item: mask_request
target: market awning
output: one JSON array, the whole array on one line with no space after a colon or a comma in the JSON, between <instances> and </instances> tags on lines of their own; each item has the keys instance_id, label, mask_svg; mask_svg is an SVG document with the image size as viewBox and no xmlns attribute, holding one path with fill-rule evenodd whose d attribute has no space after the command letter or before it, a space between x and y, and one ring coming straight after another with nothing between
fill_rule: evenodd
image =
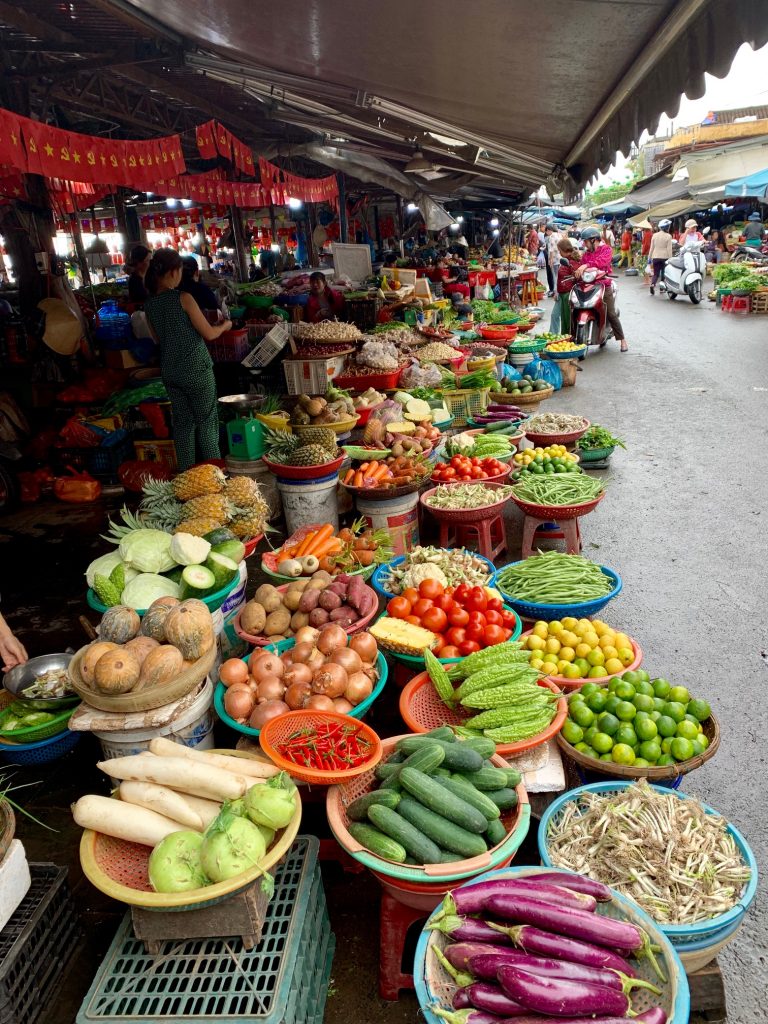
<instances>
[{"instance_id":1,"label":"market awning","mask_svg":"<svg viewBox=\"0 0 768 1024\"><path fill-rule=\"evenodd\" d=\"M768 196L768 168L756 173L727 183L725 187L725 196L730 197L755 198L765 200Z\"/></svg>"},{"instance_id":2,"label":"market awning","mask_svg":"<svg viewBox=\"0 0 768 1024\"><path fill-rule=\"evenodd\" d=\"M635 218L631 218L631 223L636 226L640 226L635 222L648 220L656 222L660 219L665 218L672 218L695 210L702 209L702 203L689 197L685 199L675 200L664 203L650 209Z\"/></svg>"},{"instance_id":3,"label":"market awning","mask_svg":"<svg viewBox=\"0 0 768 1024\"><path fill-rule=\"evenodd\" d=\"M644 207L631 201L629 195L603 204L592 208L592 213L596 215L610 215L616 217L626 217L631 214L636 214L643 211Z\"/></svg>"},{"instance_id":4,"label":"market awning","mask_svg":"<svg viewBox=\"0 0 768 1024\"><path fill-rule=\"evenodd\" d=\"M752 142L734 144L688 154L681 158L675 166L674 173L677 178L687 175L686 179L689 192L698 192L721 185L757 173L768 167L768 142L763 137Z\"/></svg>"}]
</instances>

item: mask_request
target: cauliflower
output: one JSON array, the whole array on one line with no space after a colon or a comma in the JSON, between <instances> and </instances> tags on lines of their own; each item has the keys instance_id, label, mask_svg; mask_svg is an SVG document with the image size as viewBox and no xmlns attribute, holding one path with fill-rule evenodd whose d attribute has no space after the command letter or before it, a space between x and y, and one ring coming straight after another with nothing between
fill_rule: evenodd
<instances>
[{"instance_id":1,"label":"cauliflower","mask_svg":"<svg viewBox=\"0 0 768 1024\"><path fill-rule=\"evenodd\" d=\"M401 586L402 590L412 587L417 588L423 579L434 579L439 581L443 587L448 587L448 581L443 571L437 566L430 563L413 565L402 575Z\"/></svg>"}]
</instances>

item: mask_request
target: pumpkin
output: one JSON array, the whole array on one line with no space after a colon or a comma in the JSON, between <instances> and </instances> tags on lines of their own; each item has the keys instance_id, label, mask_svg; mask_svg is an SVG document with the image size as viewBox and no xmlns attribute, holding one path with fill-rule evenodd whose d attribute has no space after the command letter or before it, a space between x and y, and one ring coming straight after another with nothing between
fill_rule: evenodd
<instances>
[{"instance_id":1,"label":"pumpkin","mask_svg":"<svg viewBox=\"0 0 768 1024\"><path fill-rule=\"evenodd\" d=\"M141 666L149 653L159 647L158 641L150 637L139 635L125 644L125 649L135 655Z\"/></svg>"},{"instance_id":2,"label":"pumpkin","mask_svg":"<svg viewBox=\"0 0 768 1024\"><path fill-rule=\"evenodd\" d=\"M96 664L94 672L94 678L97 688L106 694L120 694L129 692L138 682L140 673L140 667L138 659L134 654L124 648L118 647L102 655Z\"/></svg>"},{"instance_id":3,"label":"pumpkin","mask_svg":"<svg viewBox=\"0 0 768 1024\"><path fill-rule=\"evenodd\" d=\"M163 606L170 608L177 606L180 602L178 598L171 596L164 596L155 600L150 607Z\"/></svg>"},{"instance_id":4,"label":"pumpkin","mask_svg":"<svg viewBox=\"0 0 768 1024\"><path fill-rule=\"evenodd\" d=\"M165 639L179 649L185 660L196 661L211 649L214 643L214 635L212 617L206 605L197 599L188 599L176 607L171 609L165 621Z\"/></svg>"},{"instance_id":5,"label":"pumpkin","mask_svg":"<svg viewBox=\"0 0 768 1024\"><path fill-rule=\"evenodd\" d=\"M165 622L167 617L172 609L171 606L160 604L159 601L155 601L146 612L141 623L141 634L145 636L150 637L160 643L164 643L166 638L165 633Z\"/></svg>"},{"instance_id":6,"label":"pumpkin","mask_svg":"<svg viewBox=\"0 0 768 1024\"><path fill-rule=\"evenodd\" d=\"M139 691L149 687L154 687L169 682L178 676L183 669L183 658L180 651L176 647L166 644L157 647L146 655L142 664L138 681L135 687L135 691Z\"/></svg>"},{"instance_id":7,"label":"pumpkin","mask_svg":"<svg viewBox=\"0 0 768 1024\"><path fill-rule=\"evenodd\" d=\"M100 658L109 651L114 649L118 646L114 642L97 641L85 648L85 653L80 663L79 669L80 675L84 683L90 687L94 686L94 673L96 665Z\"/></svg>"},{"instance_id":8,"label":"pumpkin","mask_svg":"<svg viewBox=\"0 0 768 1024\"><path fill-rule=\"evenodd\" d=\"M108 609L102 617L99 630L100 639L118 644L124 644L135 637L139 632L141 621L135 610L123 605L117 605Z\"/></svg>"}]
</instances>

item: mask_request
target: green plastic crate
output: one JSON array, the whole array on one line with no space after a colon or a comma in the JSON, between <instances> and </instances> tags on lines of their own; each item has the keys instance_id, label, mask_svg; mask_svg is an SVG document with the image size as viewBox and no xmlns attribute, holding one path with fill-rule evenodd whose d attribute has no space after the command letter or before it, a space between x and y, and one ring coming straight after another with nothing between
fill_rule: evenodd
<instances>
[{"instance_id":1,"label":"green plastic crate","mask_svg":"<svg viewBox=\"0 0 768 1024\"><path fill-rule=\"evenodd\" d=\"M239 938L166 941L159 956L153 958L133 935L130 914L125 916L77 1016L77 1024L179 1024L287 1024L322 1024L335 943L330 926L318 862L319 841L313 837L299 836L275 874L275 893L269 904L260 943L250 951L245 951Z\"/></svg>"}]
</instances>

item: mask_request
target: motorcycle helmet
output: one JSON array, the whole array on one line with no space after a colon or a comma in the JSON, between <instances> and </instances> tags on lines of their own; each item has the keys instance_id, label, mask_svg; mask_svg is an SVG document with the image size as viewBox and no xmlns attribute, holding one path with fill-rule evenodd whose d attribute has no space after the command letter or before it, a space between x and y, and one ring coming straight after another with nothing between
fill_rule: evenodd
<instances>
[{"instance_id":1,"label":"motorcycle helmet","mask_svg":"<svg viewBox=\"0 0 768 1024\"><path fill-rule=\"evenodd\" d=\"M581 231L581 241L598 240L601 236L600 231L594 227L587 227Z\"/></svg>"},{"instance_id":2,"label":"motorcycle helmet","mask_svg":"<svg viewBox=\"0 0 768 1024\"><path fill-rule=\"evenodd\" d=\"M687 230L691 228L697 228L699 223L694 219L690 219L685 222L685 229Z\"/></svg>"},{"instance_id":3,"label":"motorcycle helmet","mask_svg":"<svg viewBox=\"0 0 768 1024\"><path fill-rule=\"evenodd\" d=\"M749 215L748 220L754 222L761 222L761 217L759 213L754 212Z\"/></svg>"},{"instance_id":4,"label":"motorcycle helmet","mask_svg":"<svg viewBox=\"0 0 768 1024\"><path fill-rule=\"evenodd\" d=\"M670 219L663 219L659 222L658 226L660 230L666 230L670 227L672 223Z\"/></svg>"}]
</instances>

